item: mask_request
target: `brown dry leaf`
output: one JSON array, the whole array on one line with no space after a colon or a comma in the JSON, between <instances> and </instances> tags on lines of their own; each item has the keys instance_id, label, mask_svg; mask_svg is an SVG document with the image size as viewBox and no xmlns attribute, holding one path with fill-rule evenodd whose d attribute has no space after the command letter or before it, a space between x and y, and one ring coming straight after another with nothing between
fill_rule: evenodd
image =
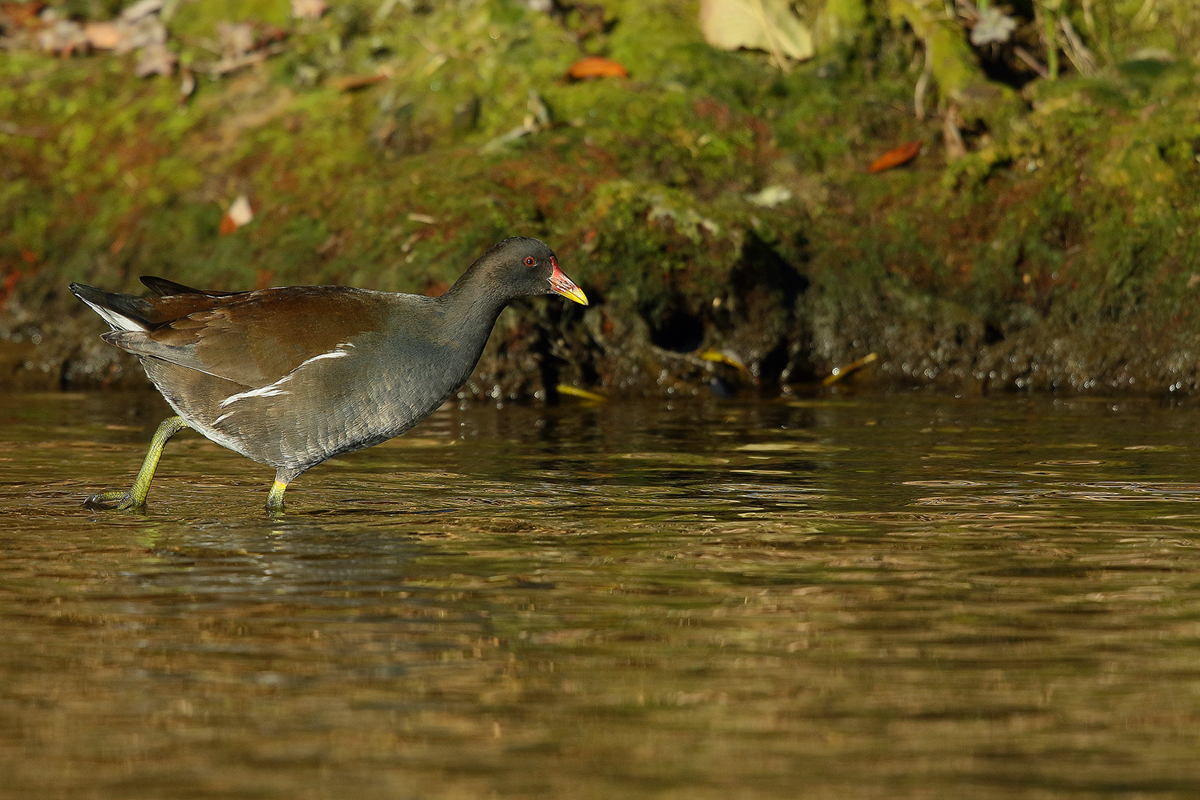
<instances>
[{"instance_id":1,"label":"brown dry leaf","mask_svg":"<svg viewBox=\"0 0 1200 800\"><path fill-rule=\"evenodd\" d=\"M40 22L39 16L47 4L35 0L35 2L8 2L0 3L0 17L6 21L6 27L13 29L36 25Z\"/></svg>"},{"instance_id":2,"label":"brown dry leaf","mask_svg":"<svg viewBox=\"0 0 1200 800\"><path fill-rule=\"evenodd\" d=\"M89 44L96 49L108 50L115 49L122 40L122 32L118 25L111 21L100 21L98 22L89 22L84 25L84 34Z\"/></svg>"},{"instance_id":3,"label":"brown dry leaf","mask_svg":"<svg viewBox=\"0 0 1200 800\"><path fill-rule=\"evenodd\" d=\"M221 235L230 234L251 221L254 215L250 204L246 196L242 194L235 199L221 220L219 231Z\"/></svg>"},{"instance_id":4,"label":"brown dry leaf","mask_svg":"<svg viewBox=\"0 0 1200 800\"><path fill-rule=\"evenodd\" d=\"M578 60L568 68L567 73L568 77L577 80L593 78L618 77L624 78L628 77L628 72L624 66L618 62L603 57L591 56Z\"/></svg>"},{"instance_id":5,"label":"brown dry leaf","mask_svg":"<svg viewBox=\"0 0 1200 800\"><path fill-rule=\"evenodd\" d=\"M909 162L917 155L921 148L922 141L916 140L897 147L885 153L874 161L869 168L869 172L874 173L884 171Z\"/></svg>"}]
</instances>

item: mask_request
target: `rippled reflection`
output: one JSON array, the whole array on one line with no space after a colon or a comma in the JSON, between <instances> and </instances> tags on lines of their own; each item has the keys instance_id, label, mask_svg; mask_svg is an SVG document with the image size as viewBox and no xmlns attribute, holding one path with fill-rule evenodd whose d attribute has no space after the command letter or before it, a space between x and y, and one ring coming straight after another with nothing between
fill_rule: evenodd
<instances>
[{"instance_id":1,"label":"rippled reflection","mask_svg":"<svg viewBox=\"0 0 1200 800\"><path fill-rule=\"evenodd\" d=\"M163 407L153 397L58 395L6 398L0 409L0 499L6 514L0 584L0 777L12 796L196 797L1190 797L1200 781L1194 756L1200 685L1200 476L1194 468L1200 410L1152 403L1013 397L972 401L919 397L444 410L405 438L324 464L289 487L289 514L273 521L261 512L271 472L195 437L171 442L144 516L81 510L86 493L127 483Z\"/></svg>"}]
</instances>

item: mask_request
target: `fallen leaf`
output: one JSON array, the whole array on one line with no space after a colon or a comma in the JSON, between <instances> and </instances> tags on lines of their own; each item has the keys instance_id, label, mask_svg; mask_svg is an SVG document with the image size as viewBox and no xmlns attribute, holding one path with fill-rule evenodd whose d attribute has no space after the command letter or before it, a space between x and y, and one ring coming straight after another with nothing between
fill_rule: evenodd
<instances>
[{"instance_id":1,"label":"fallen leaf","mask_svg":"<svg viewBox=\"0 0 1200 800\"><path fill-rule=\"evenodd\" d=\"M149 45L142 49L138 62L135 68L135 74L139 77L147 77L153 75L172 75L178 60L177 56L164 44L157 43Z\"/></svg>"},{"instance_id":2,"label":"fallen leaf","mask_svg":"<svg viewBox=\"0 0 1200 800\"><path fill-rule=\"evenodd\" d=\"M618 77L624 78L628 77L628 72L624 66L618 62L603 57L591 56L577 61L568 68L567 73L568 77L577 80L581 80L593 78Z\"/></svg>"},{"instance_id":3,"label":"fallen leaf","mask_svg":"<svg viewBox=\"0 0 1200 800\"><path fill-rule=\"evenodd\" d=\"M39 17L46 4L42 2L10 2L0 3L0 14L7 22L6 27L14 29L34 25L40 22Z\"/></svg>"},{"instance_id":4,"label":"fallen leaf","mask_svg":"<svg viewBox=\"0 0 1200 800\"><path fill-rule=\"evenodd\" d=\"M291 10L293 17L304 19L318 19L324 14L327 9L327 4L322 0L291 0Z\"/></svg>"},{"instance_id":5,"label":"fallen leaf","mask_svg":"<svg viewBox=\"0 0 1200 800\"><path fill-rule=\"evenodd\" d=\"M701 28L706 41L713 46L723 50L754 49L770 52L781 67L787 66L782 55L797 60L808 60L815 52L812 33L792 10L788 0L701 0L700 11Z\"/></svg>"},{"instance_id":6,"label":"fallen leaf","mask_svg":"<svg viewBox=\"0 0 1200 800\"><path fill-rule=\"evenodd\" d=\"M116 23L109 21L101 21L99 22L89 22L84 25L84 34L89 44L96 49L108 50L115 49L120 42L122 37L121 31Z\"/></svg>"},{"instance_id":7,"label":"fallen leaf","mask_svg":"<svg viewBox=\"0 0 1200 800\"><path fill-rule=\"evenodd\" d=\"M916 140L893 149L885 153L874 161L869 168L869 172L874 173L884 171L909 162L917 155L921 148L921 141Z\"/></svg>"},{"instance_id":8,"label":"fallen leaf","mask_svg":"<svg viewBox=\"0 0 1200 800\"><path fill-rule=\"evenodd\" d=\"M221 235L230 234L252 221L254 215L248 199L243 193L235 199L221 220L219 231Z\"/></svg>"}]
</instances>

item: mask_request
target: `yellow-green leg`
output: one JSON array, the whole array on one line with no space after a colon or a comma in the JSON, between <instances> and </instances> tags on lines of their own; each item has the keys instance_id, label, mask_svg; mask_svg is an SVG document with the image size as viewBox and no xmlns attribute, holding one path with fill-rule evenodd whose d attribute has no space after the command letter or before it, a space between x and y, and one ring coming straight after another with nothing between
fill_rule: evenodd
<instances>
[{"instance_id":1,"label":"yellow-green leg","mask_svg":"<svg viewBox=\"0 0 1200 800\"><path fill-rule=\"evenodd\" d=\"M187 425L181 417L174 416L168 418L161 423L152 439L149 450L130 490L126 491L109 491L90 496L85 502L85 507L101 509L144 509L147 495L164 448L168 440Z\"/></svg>"},{"instance_id":2,"label":"yellow-green leg","mask_svg":"<svg viewBox=\"0 0 1200 800\"><path fill-rule=\"evenodd\" d=\"M266 505L267 511L271 514L279 514L283 512L284 508L284 501L283 496L289 482L288 480L281 478L278 473L270 491Z\"/></svg>"}]
</instances>

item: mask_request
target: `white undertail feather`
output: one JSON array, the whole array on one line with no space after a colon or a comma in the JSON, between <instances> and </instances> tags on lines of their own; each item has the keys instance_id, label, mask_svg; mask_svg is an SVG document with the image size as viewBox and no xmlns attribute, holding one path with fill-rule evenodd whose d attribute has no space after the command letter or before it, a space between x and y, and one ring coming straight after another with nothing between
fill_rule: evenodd
<instances>
[{"instance_id":1,"label":"white undertail feather","mask_svg":"<svg viewBox=\"0 0 1200 800\"><path fill-rule=\"evenodd\" d=\"M130 331L145 331L149 329L142 324L130 318L109 309L100 306L84 298L80 298L109 324L113 330Z\"/></svg>"}]
</instances>

